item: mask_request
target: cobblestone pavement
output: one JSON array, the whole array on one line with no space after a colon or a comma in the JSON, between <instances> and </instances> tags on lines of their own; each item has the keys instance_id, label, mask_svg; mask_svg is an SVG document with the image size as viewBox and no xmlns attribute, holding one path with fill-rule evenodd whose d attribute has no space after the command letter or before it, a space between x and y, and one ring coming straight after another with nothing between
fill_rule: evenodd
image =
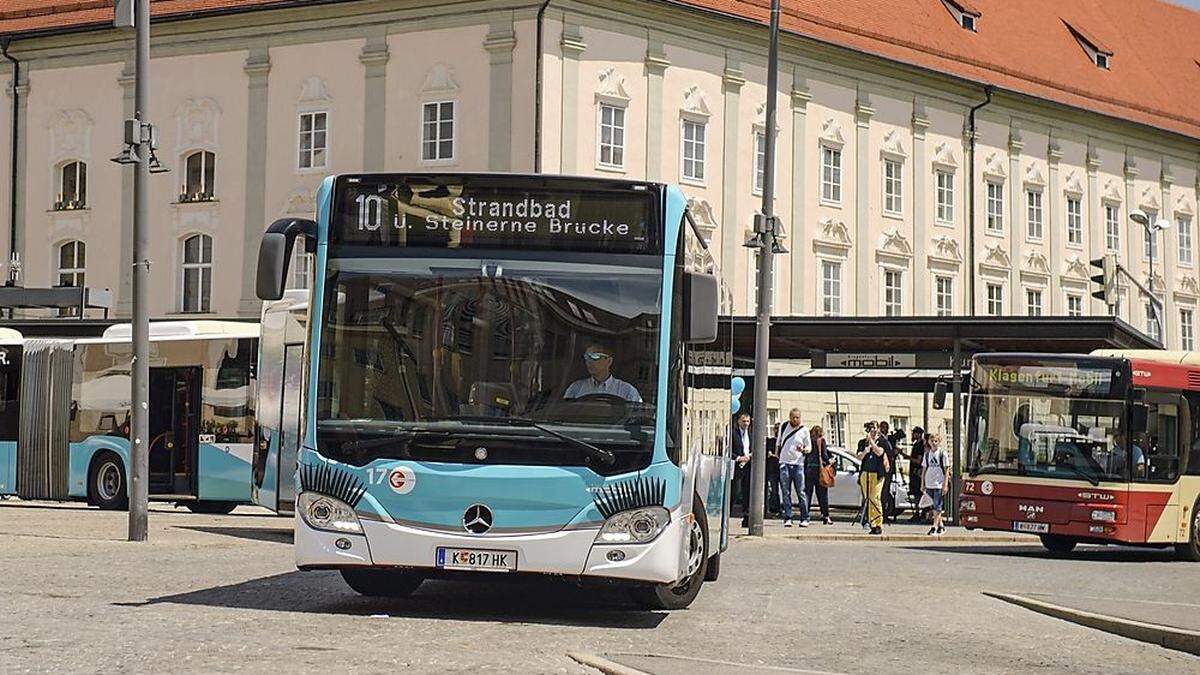
<instances>
[{"instance_id":1,"label":"cobblestone pavement","mask_svg":"<svg viewBox=\"0 0 1200 675\"><path fill-rule=\"evenodd\" d=\"M126 516L72 505L48 506L6 501L0 507L0 672L46 671L213 672L332 669L369 673L409 666L420 672L591 672L566 653L660 655L643 661L665 672L724 672L739 664L837 672L1005 673L1023 671L1074 673L1200 673L1200 659L1060 621L982 595L983 591L1200 604L1200 564L1175 562L1166 551L1082 547L1072 559L1050 559L1037 545L930 542L822 542L785 539L735 540L724 561L721 581L706 586L692 609L674 613L637 612L619 593L549 581L506 583L427 582L410 600L388 601L359 598L332 572L298 572L292 566L290 520L243 508L228 517L202 516L154 505L148 544L125 543ZM712 661L675 663L663 656L699 656Z\"/></svg>"}]
</instances>

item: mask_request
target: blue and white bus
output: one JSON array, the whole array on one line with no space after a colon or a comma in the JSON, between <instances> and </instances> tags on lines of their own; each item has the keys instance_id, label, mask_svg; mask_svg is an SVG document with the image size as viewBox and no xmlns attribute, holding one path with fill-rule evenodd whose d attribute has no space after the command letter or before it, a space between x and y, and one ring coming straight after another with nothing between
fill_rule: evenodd
<instances>
[{"instance_id":1,"label":"blue and white bus","mask_svg":"<svg viewBox=\"0 0 1200 675\"><path fill-rule=\"evenodd\" d=\"M729 436L732 354L727 331L718 331L719 306L728 297L680 189L653 183L545 175L343 175L326 179L318 193L318 221L288 219L275 222L261 240L257 287L262 300L281 298L294 243L300 235L315 256L313 294L309 303L307 392L297 476L295 555L299 569L338 569L350 587L366 595L403 596L429 578L495 572L544 574L621 583L645 606L668 609L689 606L704 580L716 580L728 535Z\"/></svg>"}]
</instances>

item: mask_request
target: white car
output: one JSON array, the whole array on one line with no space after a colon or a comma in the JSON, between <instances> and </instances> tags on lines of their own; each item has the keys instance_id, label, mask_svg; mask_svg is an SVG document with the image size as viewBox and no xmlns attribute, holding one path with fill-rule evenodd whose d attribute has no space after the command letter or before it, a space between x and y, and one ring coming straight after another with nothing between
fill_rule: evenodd
<instances>
[{"instance_id":1,"label":"white car","mask_svg":"<svg viewBox=\"0 0 1200 675\"><path fill-rule=\"evenodd\" d=\"M829 489L830 507L857 510L862 503L862 494L858 484L860 462L852 453L844 449L831 447L829 450L833 458L836 471L835 485ZM897 513L913 507L908 494L908 478L902 471L897 471L891 486Z\"/></svg>"}]
</instances>

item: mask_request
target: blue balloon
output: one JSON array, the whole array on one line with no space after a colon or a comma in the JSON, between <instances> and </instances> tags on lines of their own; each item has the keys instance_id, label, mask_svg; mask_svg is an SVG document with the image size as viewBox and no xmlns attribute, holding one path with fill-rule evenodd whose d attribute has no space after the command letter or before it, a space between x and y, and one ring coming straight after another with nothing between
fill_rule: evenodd
<instances>
[{"instance_id":1,"label":"blue balloon","mask_svg":"<svg viewBox=\"0 0 1200 675\"><path fill-rule=\"evenodd\" d=\"M737 414L740 409L740 400L736 397L731 399L731 414Z\"/></svg>"},{"instance_id":2,"label":"blue balloon","mask_svg":"<svg viewBox=\"0 0 1200 675\"><path fill-rule=\"evenodd\" d=\"M732 394L736 397L741 395L745 389L746 383L744 379L739 376L734 376L731 381L731 388Z\"/></svg>"}]
</instances>

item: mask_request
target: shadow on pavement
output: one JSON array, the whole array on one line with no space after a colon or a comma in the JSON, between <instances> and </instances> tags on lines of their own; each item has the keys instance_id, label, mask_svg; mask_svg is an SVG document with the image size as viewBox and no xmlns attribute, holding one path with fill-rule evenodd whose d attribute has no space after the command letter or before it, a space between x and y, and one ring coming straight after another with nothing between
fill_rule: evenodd
<instances>
[{"instance_id":1,"label":"shadow on pavement","mask_svg":"<svg viewBox=\"0 0 1200 675\"><path fill-rule=\"evenodd\" d=\"M1011 546L995 545L977 546L961 545L949 546L928 545L924 546L906 546L907 549L943 553L1043 559L1058 559L1078 561L1094 561L1140 563L1151 562L1173 562L1178 560L1173 549L1163 549L1113 546L1081 546L1071 553L1063 555L1051 553L1039 545L1017 545Z\"/></svg>"},{"instance_id":2,"label":"shadow on pavement","mask_svg":"<svg viewBox=\"0 0 1200 675\"><path fill-rule=\"evenodd\" d=\"M253 540L289 544L293 543L294 531L290 525L286 528L252 527L193 526L175 526L176 529L187 530Z\"/></svg>"},{"instance_id":3,"label":"shadow on pavement","mask_svg":"<svg viewBox=\"0 0 1200 675\"><path fill-rule=\"evenodd\" d=\"M487 582L427 581L408 599L371 598L360 596L346 586L336 571L294 571L239 583L160 597L137 603L113 603L132 608L160 604L180 604L241 609L398 618L442 619L468 621L496 621L612 628L653 629L665 620L667 614L639 610L618 589L583 587L553 579L518 578L499 580L489 577Z\"/></svg>"}]
</instances>

